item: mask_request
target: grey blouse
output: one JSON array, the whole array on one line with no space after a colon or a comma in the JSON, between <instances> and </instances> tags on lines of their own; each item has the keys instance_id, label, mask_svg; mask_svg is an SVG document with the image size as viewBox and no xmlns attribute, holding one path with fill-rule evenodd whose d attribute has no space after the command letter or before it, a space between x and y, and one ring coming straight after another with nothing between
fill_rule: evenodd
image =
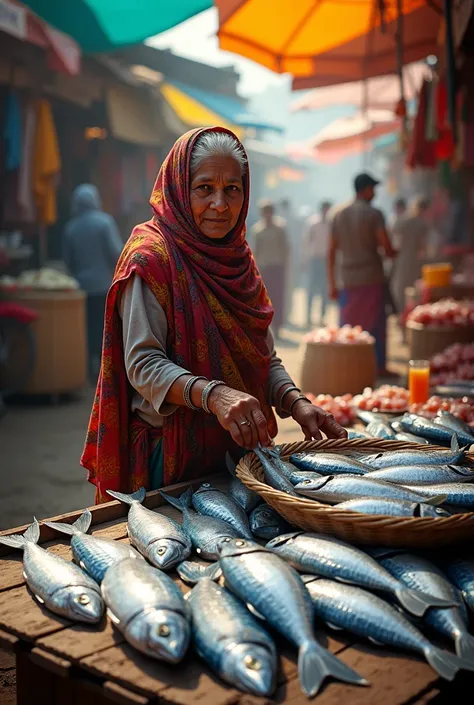
<instances>
[{"instance_id":1,"label":"grey blouse","mask_svg":"<svg viewBox=\"0 0 474 705\"><path fill-rule=\"evenodd\" d=\"M172 414L177 407L164 401L169 389L180 376L194 373L175 364L167 357L166 346L168 330L166 314L154 295L139 275L133 275L129 280L121 298L119 310L122 321L125 366L129 381L135 392L132 399L132 411L136 411L149 424L156 427L162 426L164 416ZM271 354L270 370L267 385L267 399L270 405L275 406L278 390L284 385L292 382L275 350L273 336L269 330L268 335L268 343ZM288 415L279 410L282 419Z\"/></svg>"}]
</instances>

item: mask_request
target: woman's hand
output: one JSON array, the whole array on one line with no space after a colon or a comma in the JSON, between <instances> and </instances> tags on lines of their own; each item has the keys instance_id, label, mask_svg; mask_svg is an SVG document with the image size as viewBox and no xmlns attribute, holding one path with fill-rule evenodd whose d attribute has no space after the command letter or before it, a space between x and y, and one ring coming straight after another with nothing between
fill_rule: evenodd
<instances>
[{"instance_id":1,"label":"woman's hand","mask_svg":"<svg viewBox=\"0 0 474 705\"><path fill-rule=\"evenodd\" d=\"M292 413L293 418L301 427L304 433L306 441L317 440L322 439L321 430L326 435L328 439L346 439L348 435L346 430L336 422L333 416L325 411L303 399L296 402L293 408Z\"/></svg>"},{"instance_id":2,"label":"woman's hand","mask_svg":"<svg viewBox=\"0 0 474 705\"><path fill-rule=\"evenodd\" d=\"M219 385L212 390L208 403L209 408L216 417L223 428L230 432L231 436L238 445L248 449L253 449L260 443L263 447L272 445L268 430L267 422L258 400L246 393L238 391L223 385Z\"/></svg>"}]
</instances>

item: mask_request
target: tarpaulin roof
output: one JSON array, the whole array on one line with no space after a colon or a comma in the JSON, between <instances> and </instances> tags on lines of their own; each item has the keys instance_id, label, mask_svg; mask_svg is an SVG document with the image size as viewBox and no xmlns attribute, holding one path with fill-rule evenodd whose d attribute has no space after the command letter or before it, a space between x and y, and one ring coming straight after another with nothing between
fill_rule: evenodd
<instances>
[{"instance_id":1,"label":"tarpaulin roof","mask_svg":"<svg viewBox=\"0 0 474 705\"><path fill-rule=\"evenodd\" d=\"M188 127L202 127L218 124L232 130L240 137L242 131L234 124L227 121L191 96L187 93L182 91L176 86L164 81L159 88L163 96L180 120Z\"/></svg>"},{"instance_id":2,"label":"tarpaulin roof","mask_svg":"<svg viewBox=\"0 0 474 705\"><path fill-rule=\"evenodd\" d=\"M30 7L38 15L58 29L72 36L86 52L105 52L121 46L139 43L152 36L169 29L191 17L213 6L212 0L183 0L159 3L155 0L64 0L56 2L49 0L24 0L24 4Z\"/></svg>"}]
</instances>

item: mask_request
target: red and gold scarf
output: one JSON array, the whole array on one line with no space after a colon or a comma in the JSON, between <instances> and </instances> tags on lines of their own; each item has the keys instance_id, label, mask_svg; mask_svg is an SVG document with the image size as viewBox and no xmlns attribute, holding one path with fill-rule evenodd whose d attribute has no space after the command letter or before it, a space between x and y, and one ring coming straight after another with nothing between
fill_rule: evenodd
<instances>
[{"instance_id":1,"label":"red and gold scarf","mask_svg":"<svg viewBox=\"0 0 474 705\"><path fill-rule=\"evenodd\" d=\"M170 360L195 374L224 381L227 385L255 396L261 403L272 437L276 434L275 417L266 400L266 390L270 361L267 334L273 315L273 310L245 237L245 225L249 196L249 176L247 171L243 179L245 200L237 224L224 240L212 240L202 235L194 223L190 202L190 159L196 139L206 131L230 132L220 127L192 130L178 139L160 169L150 200L154 213L152 220L135 227L121 255L107 299L105 316L102 364L81 463L89 472L88 480L97 486L97 501L107 501L106 489L130 492L141 486L148 487L148 462L153 440L162 434L163 444L165 485L217 471L222 467L226 451L234 447L230 434L221 427L215 417L181 407L172 415L164 417L163 430L154 428L130 413L131 391L125 370L121 322L118 307L121 292L130 276L139 274L152 291L166 314L168 329L167 353Z\"/></svg>"}]
</instances>

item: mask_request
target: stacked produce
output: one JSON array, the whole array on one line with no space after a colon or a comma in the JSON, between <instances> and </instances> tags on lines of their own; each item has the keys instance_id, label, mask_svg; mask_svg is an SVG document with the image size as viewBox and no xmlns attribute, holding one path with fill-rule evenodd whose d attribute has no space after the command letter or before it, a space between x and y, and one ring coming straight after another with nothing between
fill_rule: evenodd
<instances>
[{"instance_id":1,"label":"stacked produce","mask_svg":"<svg viewBox=\"0 0 474 705\"><path fill-rule=\"evenodd\" d=\"M326 395L322 394L316 396L308 392L306 396L315 405L332 414L338 423L343 426L350 426L355 419L356 415L352 403L353 396L349 394L334 397L327 394Z\"/></svg>"},{"instance_id":2,"label":"stacked produce","mask_svg":"<svg viewBox=\"0 0 474 705\"><path fill-rule=\"evenodd\" d=\"M438 302L420 305L408 314L407 321L417 323L429 327L461 327L474 325L474 301L457 301L450 299L444 299Z\"/></svg>"},{"instance_id":3,"label":"stacked produce","mask_svg":"<svg viewBox=\"0 0 474 705\"><path fill-rule=\"evenodd\" d=\"M337 343L340 344L356 344L365 343L370 344L374 343L374 338L368 332L363 330L361 326L355 326L345 325L341 327L335 325L331 325L326 327L317 329L309 333L305 336L304 341L308 343L329 344Z\"/></svg>"},{"instance_id":4,"label":"stacked produce","mask_svg":"<svg viewBox=\"0 0 474 705\"><path fill-rule=\"evenodd\" d=\"M72 277L65 273L52 268L45 267L38 270L28 270L22 273L16 278L8 276L4 276L0 278L0 288L12 290L20 289L21 290L54 290L58 291L77 290L79 286L78 282Z\"/></svg>"},{"instance_id":5,"label":"stacked produce","mask_svg":"<svg viewBox=\"0 0 474 705\"><path fill-rule=\"evenodd\" d=\"M445 384L451 381L470 380L474 380L474 343L465 344L457 343L452 345L442 352L432 357L430 362L431 370L431 381L432 385L436 385Z\"/></svg>"},{"instance_id":6,"label":"stacked produce","mask_svg":"<svg viewBox=\"0 0 474 705\"><path fill-rule=\"evenodd\" d=\"M366 388L363 393L354 397L353 404L357 409L373 411L378 410L384 412L399 412L407 409L409 400L409 392L404 388L398 386L388 385L383 385L376 389Z\"/></svg>"}]
</instances>

